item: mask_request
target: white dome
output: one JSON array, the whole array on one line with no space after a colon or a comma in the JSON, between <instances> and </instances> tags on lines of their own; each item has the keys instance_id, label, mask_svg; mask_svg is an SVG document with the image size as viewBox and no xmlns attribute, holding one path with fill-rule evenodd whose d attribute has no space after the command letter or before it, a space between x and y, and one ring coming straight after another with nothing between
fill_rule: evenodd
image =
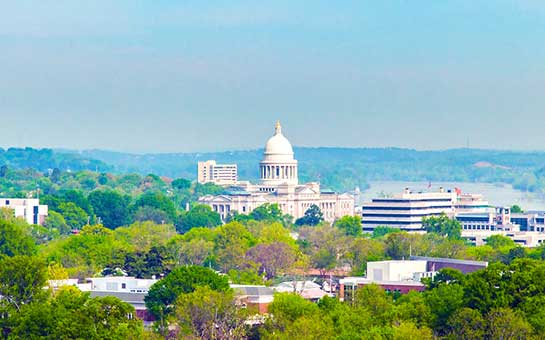
<instances>
[{"instance_id":1,"label":"white dome","mask_svg":"<svg viewBox=\"0 0 545 340\"><path fill-rule=\"evenodd\" d=\"M280 123L277 122L275 131L275 135L270 138L267 142L265 147L264 154L266 156L271 156L275 155L282 156L290 156L290 158L293 158L294 152L291 144L286 137L282 134L281 129Z\"/></svg>"}]
</instances>

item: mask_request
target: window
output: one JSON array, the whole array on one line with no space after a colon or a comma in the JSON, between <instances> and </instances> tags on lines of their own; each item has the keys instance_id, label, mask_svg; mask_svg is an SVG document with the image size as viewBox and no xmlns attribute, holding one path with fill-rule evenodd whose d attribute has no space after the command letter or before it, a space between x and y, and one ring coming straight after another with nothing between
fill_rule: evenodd
<instances>
[{"instance_id":1,"label":"window","mask_svg":"<svg viewBox=\"0 0 545 340\"><path fill-rule=\"evenodd\" d=\"M126 289L126 283L122 283L121 286L122 289Z\"/></svg>"}]
</instances>

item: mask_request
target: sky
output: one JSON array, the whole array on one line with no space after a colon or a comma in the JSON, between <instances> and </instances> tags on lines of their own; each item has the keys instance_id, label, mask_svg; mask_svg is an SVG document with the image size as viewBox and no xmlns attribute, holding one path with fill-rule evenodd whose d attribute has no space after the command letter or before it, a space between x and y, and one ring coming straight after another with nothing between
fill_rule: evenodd
<instances>
[{"instance_id":1,"label":"sky","mask_svg":"<svg viewBox=\"0 0 545 340\"><path fill-rule=\"evenodd\" d=\"M403 147L427 150L465 147L494 149L545 150L545 0L430 0L288 1L104 0L19 0L0 3L0 147L50 147L76 149L103 149L130 152L186 152L260 148L273 132L276 120L281 120L285 134L295 146Z\"/></svg>"}]
</instances>

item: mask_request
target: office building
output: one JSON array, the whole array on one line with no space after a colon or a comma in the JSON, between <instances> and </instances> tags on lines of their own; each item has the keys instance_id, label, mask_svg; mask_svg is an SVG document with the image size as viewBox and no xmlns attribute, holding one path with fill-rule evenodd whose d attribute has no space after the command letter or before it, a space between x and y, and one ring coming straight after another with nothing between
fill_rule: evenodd
<instances>
[{"instance_id":1,"label":"office building","mask_svg":"<svg viewBox=\"0 0 545 340\"><path fill-rule=\"evenodd\" d=\"M48 205L39 205L39 199L25 198L0 198L0 208L7 208L13 210L15 217L24 219L28 224L34 224L43 225L48 214Z\"/></svg>"},{"instance_id":2,"label":"office building","mask_svg":"<svg viewBox=\"0 0 545 340\"><path fill-rule=\"evenodd\" d=\"M224 186L231 185L235 185L238 180L238 172L236 164L218 164L213 160L209 160L202 162L198 162L198 174L197 179L200 184L212 183L218 185Z\"/></svg>"},{"instance_id":3,"label":"office building","mask_svg":"<svg viewBox=\"0 0 545 340\"><path fill-rule=\"evenodd\" d=\"M363 203L361 208L363 231L372 232L377 226L385 226L394 228L398 228L405 231L422 232L422 218L433 216L437 216L443 213L450 217L462 212L469 213L485 212L489 210L487 201L483 200L482 195L467 194L463 194L460 189L444 191L441 187L438 192L412 192L407 188L400 194L392 197L382 198L375 198L371 202Z\"/></svg>"}]
</instances>

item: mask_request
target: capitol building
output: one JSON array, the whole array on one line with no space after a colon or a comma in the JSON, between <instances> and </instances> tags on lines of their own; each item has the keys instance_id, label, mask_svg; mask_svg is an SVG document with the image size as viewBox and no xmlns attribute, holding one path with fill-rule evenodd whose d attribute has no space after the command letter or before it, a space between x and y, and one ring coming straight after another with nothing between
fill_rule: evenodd
<instances>
[{"instance_id":1,"label":"capitol building","mask_svg":"<svg viewBox=\"0 0 545 340\"><path fill-rule=\"evenodd\" d=\"M209 195L200 198L199 203L208 205L224 219L230 214L236 213L247 214L264 203L277 204L284 213L292 216L296 219L302 217L310 206L315 205L319 207L325 220L331 222L346 215L354 215L354 209L355 201L353 196L349 194L340 194L329 191L321 191L319 183L314 182L299 184L298 177L298 163L294 156L292 145L282 133L282 127L277 121L274 135L266 142L263 158L259 165L260 182L256 185L246 181L238 181L235 187L231 187L226 194L217 196Z\"/></svg>"}]
</instances>

